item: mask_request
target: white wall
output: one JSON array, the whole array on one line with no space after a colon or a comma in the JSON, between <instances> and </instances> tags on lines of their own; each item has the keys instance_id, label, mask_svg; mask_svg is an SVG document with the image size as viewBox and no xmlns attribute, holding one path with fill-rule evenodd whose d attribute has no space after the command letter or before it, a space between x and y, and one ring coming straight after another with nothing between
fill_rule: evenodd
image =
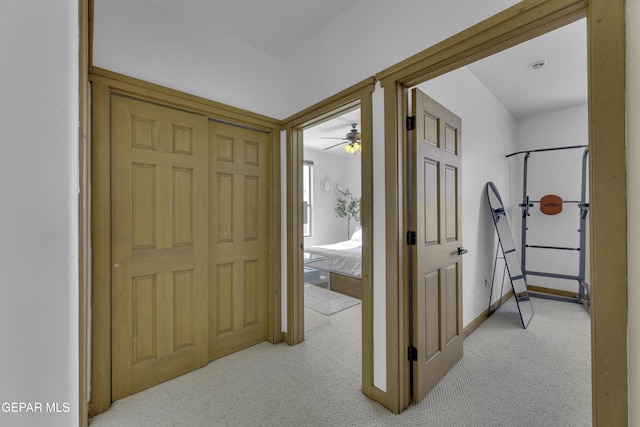
<instances>
[{"instance_id":1,"label":"white wall","mask_svg":"<svg viewBox=\"0 0 640 427\"><path fill-rule=\"evenodd\" d=\"M287 204L287 196L286 192L287 178L287 168L283 165L287 165L286 135L286 131L281 131L280 151L281 173L281 198L282 213L281 222L281 281L281 303L283 308L281 314L282 329L285 334L288 330L287 323L287 313L285 307L287 307L287 297L288 299L287 288L288 278L286 273L287 271L287 258L286 254L288 241L287 237L287 217L288 213L286 208Z\"/></svg>"},{"instance_id":2,"label":"white wall","mask_svg":"<svg viewBox=\"0 0 640 427\"><path fill-rule=\"evenodd\" d=\"M351 164L349 158L320 152L312 150L304 150L304 159L313 161L312 216L312 236L305 238L305 246L328 244L347 240L351 237L347 233L347 219L336 217L335 208L338 195L335 189L335 184L340 180L355 195L360 195L360 188L355 188L350 181L350 176L360 172L359 164ZM330 191L326 191L321 185L327 179L332 185ZM351 220L351 233L355 229L357 222ZM357 171L349 169L357 167Z\"/></svg>"},{"instance_id":3,"label":"white wall","mask_svg":"<svg viewBox=\"0 0 640 427\"><path fill-rule=\"evenodd\" d=\"M377 0L360 0L300 49L285 60L286 80L286 109L292 114L386 68L515 4L518 0L455 0L451 1L431 0L405 0L399 1Z\"/></svg>"},{"instance_id":4,"label":"white wall","mask_svg":"<svg viewBox=\"0 0 640 427\"><path fill-rule=\"evenodd\" d=\"M347 185L351 192L357 197L361 197L362 191L361 155L359 154L354 154L347 157L348 166L347 167L348 179L348 183Z\"/></svg>"},{"instance_id":5,"label":"white wall","mask_svg":"<svg viewBox=\"0 0 640 427\"><path fill-rule=\"evenodd\" d=\"M0 404L0 426L74 426L78 419L78 269L77 258L78 58L78 6L76 1L2 1L0 8L0 94L0 128L4 134L0 146L0 193L3 199L0 214L0 269L3 273L0 288ZM41 404L42 413L11 413L11 402ZM46 403L59 405L61 413L46 413Z\"/></svg>"},{"instance_id":6,"label":"white wall","mask_svg":"<svg viewBox=\"0 0 640 427\"><path fill-rule=\"evenodd\" d=\"M588 105L585 104L517 120L517 151L532 149L562 147L588 144ZM566 201L580 201L582 176L582 160L584 148L567 150L531 153L528 164L527 189L531 200L539 200L543 196L549 194L559 195ZM537 204L531 209L528 221L527 244L579 248L580 210L576 204L564 203L562 213L552 216L542 214ZM577 275L579 271L579 252L554 250L527 249L527 270L562 274ZM578 291L577 281L543 277L530 275L527 280L529 284L574 292ZM518 190L519 199L513 201L517 204L522 201L522 179L521 175L524 154L509 158L511 168L518 171Z\"/></svg>"},{"instance_id":7,"label":"white wall","mask_svg":"<svg viewBox=\"0 0 640 427\"><path fill-rule=\"evenodd\" d=\"M485 284L491 283L497 239L486 196L486 183L492 181L497 186L509 215L510 224L514 222L513 208L509 213L509 207L513 205L510 195L511 187L506 154L515 151L516 131L515 119L475 76L465 67L420 85L420 89L462 119L462 242L468 252L463 259L463 324L466 326L488 308L490 287Z\"/></svg>"},{"instance_id":8,"label":"white wall","mask_svg":"<svg viewBox=\"0 0 640 427\"><path fill-rule=\"evenodd\" d=\"M285 114L283 90L285 80L282 61L267 55L231 37L176 13L150 0L95 0L94 65L120 73L255 112L282 119Z\"/></svg>"},{"instance_id":9,"label":"white wall","mask_svg":"<svg viewBox=\"0 0 640 427\"><path fill-rule=\"evenodd\" d=\"M627 1L626 29L627 33L627 49L626 53L627 65L626 75L627 81L627 158L628 168L627 173L628 193L628 285L629 310L628 329L629 409L629 426L640 426L640 407L637 403L640 399L640 310L636 309L640 306L640 262L640 224L637 213L640 209L640 121L636 118L640 117L640 1Z\"/></svg>"},{"instance_id":10,"label":"white wall","mask_svg":"<svg viewBox=\"0 0 640 427\"><path fill-rule=\"evenodd\" d=\"M378 82L373 95L373 133L374 137L372 142L373 156L373 208L374 212L373 225L373 240L370 244L373 248L373 325L374 336L373 343L374 385L382 390L386 390L386 373L387 368L386 357L386 226L385 208L386 204L385 191L385 176L383 172L385 170L384 143L384 94Z\"/></svg>"}]
</instances>

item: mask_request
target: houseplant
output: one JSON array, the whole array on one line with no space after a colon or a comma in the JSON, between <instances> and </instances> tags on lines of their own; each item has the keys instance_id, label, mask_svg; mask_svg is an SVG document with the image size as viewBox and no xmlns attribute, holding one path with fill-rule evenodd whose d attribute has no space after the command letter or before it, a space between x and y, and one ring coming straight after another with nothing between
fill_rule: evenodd
<instances>
[{"instance_id":1,"label":"houseplant","mask_svg":"<svg viewBox=\"0 0 640 427\"><path fill-rule=\"evenodd\" d=\"M360 214L361 198L356 197L347 189L342 191L340 196L337 198L336 203L335 211L338 217L347 219L347 239L350 239L350 223L352 219L356 221L360 221Z\"/></svg>"}]
</instances>

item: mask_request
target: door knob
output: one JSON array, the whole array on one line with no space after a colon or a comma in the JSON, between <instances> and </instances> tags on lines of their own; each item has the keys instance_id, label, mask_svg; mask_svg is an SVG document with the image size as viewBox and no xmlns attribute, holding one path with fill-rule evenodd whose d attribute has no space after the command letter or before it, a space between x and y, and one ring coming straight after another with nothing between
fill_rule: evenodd
<instances>
[{"instance_id":1,"label":"door knob","mask_svg":"<svg viewBox=\"0 0 640 427\"><path fill-rule=\"evenodd\" d=\"M467 253L469 251L463 248L464 247L459 247L458 250L458 255L463 255Z\"/></svg>"}]
</instances>

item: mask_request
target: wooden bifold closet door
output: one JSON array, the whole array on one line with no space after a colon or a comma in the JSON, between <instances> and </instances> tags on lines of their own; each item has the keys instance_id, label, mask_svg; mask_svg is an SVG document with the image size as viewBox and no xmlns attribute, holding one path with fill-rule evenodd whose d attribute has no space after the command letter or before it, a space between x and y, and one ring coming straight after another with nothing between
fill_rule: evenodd
<instances>
[{"instance_id":1,"label":"wooden bifold closet door","mask_svg":"<svg viewBox=\"0 0 640 427\"><path fill-rule=\"evenodd\" d=\"M268 339L268 288L266 278L268 274L268 225L267 134L226 124L209 121L209 208L210 214L209 241L210 254L209 271L209 358L212 360Z\"/></svg>"},{"instance_id":2,"label":"wooden bifold closet door","mask_svg":"<svg viewBox=\"0 0 640 427\"><path fill-rule=\"evenodd\" d=\"M111 95L112 254L112 400L116 400L203 366L210 360L267 339L267 301L268 283L266 269L268 250L266 223L267 203L266 135L226 124L222 133L215 124L203 116L116 95Z\"/></svg>"}]
</instances>

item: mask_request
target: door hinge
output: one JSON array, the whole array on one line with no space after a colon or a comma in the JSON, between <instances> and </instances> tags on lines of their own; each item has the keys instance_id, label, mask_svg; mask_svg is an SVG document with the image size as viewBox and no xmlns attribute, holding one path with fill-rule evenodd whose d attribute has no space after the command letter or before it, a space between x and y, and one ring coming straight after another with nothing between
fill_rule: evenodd
<instances>
[{"instance_id":1,"label":"door hinge","mask_svg":"<svg viewBox=\"0 0 640 427\"><path fill-rule=\"evenodd\" d=\"M411 361L417 361L417 348L413 346L409 346L408 349L408 360Z\"/></svg>"},{"instance_id":2,"label":"door hinge","mask_svg":"<svg viewBox=\"0 0 640 427\"><path fill-rule=\"evenodd\" d=\"M406 125L407 131L410 131L415 130L416 126L416 117L414 116L408 116L406 119Z\"/></svg>"},{"instance_id":3,"label":"door hinge","mask_svg":"<svg viewBox=\"0 0 640 427\"><path fill-rule=\"evenodd\" d=\"M417 243L417 233L414 231L408 231L407 234L407 245L411 246L415 246Z\"/></svg>"}]
</instances>

